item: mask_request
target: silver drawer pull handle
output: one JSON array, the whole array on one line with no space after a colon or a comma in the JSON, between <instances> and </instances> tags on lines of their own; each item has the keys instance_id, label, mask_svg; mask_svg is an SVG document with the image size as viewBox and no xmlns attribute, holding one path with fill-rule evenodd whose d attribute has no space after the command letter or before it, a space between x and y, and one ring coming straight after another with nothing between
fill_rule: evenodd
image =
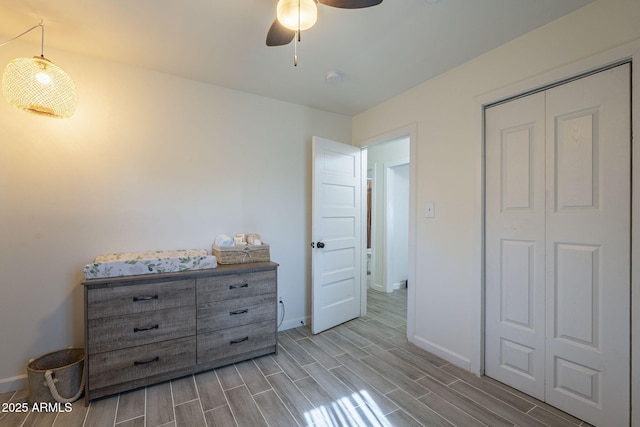
<instances>
[{"instance_id":1,"label":"silver drawer pull handle","mask_svg":"<svg viewBox=\"0 0 640 427\"><path fill-rule=\"evenodd\" d=\"M230 316L235 315L244 314L248 313L249 310L248 309L244 309L242 310L238 310L229 312L229 314Z\"/></svg>"},{"instance_id":2,"label":"silver drawer pull handle","mask_svg":"<svg viewBox=\"0 0 640 427\"><path fill-rule=\"evenodd\" d=\"M156 325L144 328L134 328L134 333L143 331L147 331L155 329L159 329L159 324L154 324Z\"/></svg>"},{"instance_id":3,"label":"silver drawer pull handle","mask_svg":"<svg viewBox=\"0 0 640 427\"><path fill-rule=\"evenodd\" d=\"M229 288L230 290L235 289L244 288L248 288L249 284L247 283L246 283L242 285L230 285Z\"/></svg>"},{"instance_id":4,"label":"silver drawer pull handle","mask_svg":"<svg viewBox=\"0 0 640 427\"><path fill-rule=\"evenodd\" d=\"M230 341L230 345L237 344L241 343L242 342L250 340L248 336L245 337L240 339Z\"/></svg>"},{"instance_id":5,"label":"silver drawer pull handle","mask_svg":"<svg viewBox=\"0 0 640 427\"><path fill-rule=\"evenodd\" d=\"M133 297L133 302L146 301L152 300L156 300L158 299L158 295L153 295L151 296L143 296Z\"/></svg>"},{"instance_id":6,"label":"silver drawer pull handle","mask_svg":"<svg viewBox=\"0 0 640 427\"><path fill-rule=\"evenodd\" d=\"M155 362L157 362L161 359L157 356L156 357L145 361L134 361L134 366L136 366L148 364Z\"/></svg>"}]
</instances>

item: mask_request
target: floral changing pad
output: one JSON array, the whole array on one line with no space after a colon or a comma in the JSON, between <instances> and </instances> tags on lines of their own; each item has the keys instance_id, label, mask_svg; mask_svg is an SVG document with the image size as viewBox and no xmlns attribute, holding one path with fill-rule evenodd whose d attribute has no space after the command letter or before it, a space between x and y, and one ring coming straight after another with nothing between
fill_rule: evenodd
<instances>
[{"instance_id":1,"label":"floral changing pad","mask_svg":"<svg viewBox=\"0 0 640 427\"><path fill-rule=\"evenodd\" d=\"M104 278L159 273L164 273L216 268L217 264L216 256L208 255L207 249L197 249L193 250L154 251L150 252L122 253L109 254L96 257L93 263L84 266L85 279Z\"/></svg>"}]
</instances>

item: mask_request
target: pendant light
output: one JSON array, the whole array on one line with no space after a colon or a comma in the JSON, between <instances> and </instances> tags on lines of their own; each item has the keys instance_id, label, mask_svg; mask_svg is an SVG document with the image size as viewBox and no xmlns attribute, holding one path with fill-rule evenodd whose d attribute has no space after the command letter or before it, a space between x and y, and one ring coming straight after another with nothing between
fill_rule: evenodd
<instances>
[{"instance_id":1,"label":"pendant light","mask_svg":"<svg viewBox=\"0 0 640 427\"><path fill-rule=\"evenodd\" d=\"M41 28L41 55L30 58L22 57L12 60L5 68L2 80L2 91L8 102L16 107L37 115L59 118L67 118L72 116L76 109L78 100L75 86L71 78L63 70L48 59L44 57L44 27L41 22L21 34L1 44L1 46L13 41L39 27Z\"/></svg>"}]
</instances>

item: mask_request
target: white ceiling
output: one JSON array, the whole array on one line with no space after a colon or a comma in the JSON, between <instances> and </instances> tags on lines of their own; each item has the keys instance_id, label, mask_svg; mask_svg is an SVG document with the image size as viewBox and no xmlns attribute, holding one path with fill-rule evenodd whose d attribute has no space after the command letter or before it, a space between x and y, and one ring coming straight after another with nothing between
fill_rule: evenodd
<instances>
[{"instance_id":1,"label":"white ceiling","mask_svg":"<svg viewBox=\"0 0 640 427\"><path fill-rule=\"evenodd\" d=\"M302 41L298 46L299 66L293 67L294 44L278 47L266 47L265 36L275 16L275 0L0 0L0 39L7 40L43 20L45 27L45 57L49 47L135 65L183 77L347 115L359 113L422 82L587 4L593 0L384 0L381 5L366 9L346 10L319 5L319 18L315 27L302 33ZM324 77L328 70L339 70L344 80L338 85L325 84ZM23 38L39 44L39 32L33 32ZM39 49L24 56L39 54Z\"/></svg>"}]
</instances>

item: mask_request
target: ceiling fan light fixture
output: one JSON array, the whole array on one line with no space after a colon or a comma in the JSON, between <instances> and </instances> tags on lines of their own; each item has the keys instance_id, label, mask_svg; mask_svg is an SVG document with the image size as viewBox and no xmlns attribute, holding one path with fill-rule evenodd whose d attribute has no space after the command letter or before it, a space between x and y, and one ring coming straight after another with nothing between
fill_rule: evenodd
<instances>
[{"instance_id":1,"label":"ceiling fan light fixture","mask_svg":"<svg viewBox=\"0 0 640 427\"><path fill-rule=\"evenodd\" d=\"M276 13L278 21L285 27L294 31L303 31L309 29L314 26L317 21L317 6L314 0L279 0L277 7Z\"/></svg>"}]
</instances>

